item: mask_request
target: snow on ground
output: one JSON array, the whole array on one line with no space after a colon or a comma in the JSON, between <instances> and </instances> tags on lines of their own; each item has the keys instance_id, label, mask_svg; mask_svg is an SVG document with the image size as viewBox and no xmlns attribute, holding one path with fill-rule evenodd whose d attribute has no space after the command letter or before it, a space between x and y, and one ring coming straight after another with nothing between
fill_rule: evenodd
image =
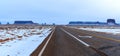
<instances>
[{"instance_id":1,"label":"snow on ground","mask_svg":"<svg viewBox=\"0 0 120 56\"><path fill-rule=\"evenodd\" d=\"M114 29L110 28L111 29L107 28L79 28L79 29L91 31L103 32L108 33L116 34L120 34L120 29L116 28L118 29L112 28Z\"/></svg>"},{"instance_id":2,"label":"snow on ground","mask_svg":"<svg viewBox=\"0 0 120 56\"><path fill-rule=\"evenodd\" d=\"M0 56L30 56L30 55L42 42L50 33L51 32L51 28L44 28L44 27L41 29L16 29L12 30L14 29L10 30L0 30ZM8 40L4 40L8 38L9 38ZM11 38L13 39L10 39Z\"/></svg>"}]
</instances>

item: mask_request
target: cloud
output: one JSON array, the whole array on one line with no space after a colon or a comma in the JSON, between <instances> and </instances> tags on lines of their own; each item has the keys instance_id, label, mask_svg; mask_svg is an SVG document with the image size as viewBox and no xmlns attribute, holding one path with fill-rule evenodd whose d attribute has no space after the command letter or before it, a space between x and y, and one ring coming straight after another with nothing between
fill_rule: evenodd
<instances>
[{"instance_id":1,"label":"cloud","mask_svg":"<svg viewBox=\"0 0 120 56\"><path fill-rule=\"evenodd\" d=\"M40 19L44 21L44 22L48 21L51 22L53 22L49 20L51 19L52 20L56 20L58 24L58 21L62 22L63 21L64 23L66 21L67 22L70 20L96 20L96 18L103 18L98 20L102 20L101 21L108 18L120 18L119 16L120 12L120 7L119 0L0 0L0 9L1 7L0 12L1 12L0 15L1 15L0 19L2 20L2 18L6 18L7 19L11 18L13 20L18 20L23 19L27 20L27 19L31 20L35 20L36 21ZM37 20L33 19L36 18ZM65 20L62 19L67 19L64 21ZM68 21L68 17L69 19Z\"/></svg>"}]
</instances>

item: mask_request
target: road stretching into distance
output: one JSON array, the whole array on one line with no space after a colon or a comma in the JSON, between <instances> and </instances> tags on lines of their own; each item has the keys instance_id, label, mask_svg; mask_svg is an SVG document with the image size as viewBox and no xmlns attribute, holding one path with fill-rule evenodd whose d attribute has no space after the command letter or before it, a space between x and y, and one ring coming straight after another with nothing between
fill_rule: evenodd
<instances>
[{"instance_id":1,"label":"road stretching into distance","mask_svg":"<svg viewBox=\"0 0 120 56\"><path fill-rule=\"evenodd\" d=\"M97 32L91 31L87 31L73 28L69 27L61 26L56 26L50 34L42 43L30 56L119 56L120 54L120 40L115 38L116 37L120 37L118 36L113 35Z\"/></svg>"}]
</instances>

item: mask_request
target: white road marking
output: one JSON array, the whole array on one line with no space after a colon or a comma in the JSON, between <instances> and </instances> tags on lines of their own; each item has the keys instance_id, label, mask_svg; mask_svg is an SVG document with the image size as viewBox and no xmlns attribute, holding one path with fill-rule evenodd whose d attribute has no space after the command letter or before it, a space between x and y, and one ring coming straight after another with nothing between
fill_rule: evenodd
<instances>
[{"instance_id":1,"label":"white road marking","mask_svg":"<svg viewBox=\"0 0 120 56\"><path fill-rule=\"evenodd\" d=\"M42 56L43 53L50 40L55 30L55 27L51 34L49 38L43 47L38 56Z\"/></svg>"},{"instance_id":2,"label":"white road marking","mask_svg":"<svg viewBox=\"0 0 120 56\"><path fill-rule=\"evenodd\" d=\"M61 28L61 30L62 30L69 35L77 40L83 44L88 47L90 47L90 45L79 39L70 33Z\"/></svg>"},{"instance_id":3,"label":"white road marking","mask_svg":"<svg viewBox=\"0 0 120 56\"><path fill-rule=\"evenodd\" d=\"M92 36L82 36L78 35L79 37L88 38L92 38Z\"/></svg>"}]
</instances>

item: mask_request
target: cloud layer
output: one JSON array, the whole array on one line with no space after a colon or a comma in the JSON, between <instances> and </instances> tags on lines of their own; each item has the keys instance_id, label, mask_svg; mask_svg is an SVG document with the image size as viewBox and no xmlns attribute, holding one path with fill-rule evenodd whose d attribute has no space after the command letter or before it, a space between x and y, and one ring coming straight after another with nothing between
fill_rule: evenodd
<instances>
[{"instance_id":1,"label":"cloud layer","mask_svg":"<svg viewBox=\"0 0 120 56\"><path fill-rule=\"evenodd\" d=\"M15 20L32 20L39 23L45 23L43 22L52 23L56 23L61 24L68 23L70 21L79 21L77 20L86 21L84 20L93 21L104 21L108 18L114 18L119 21L120 15L119 17L120 13L120 6L119 2L120 2L119 0L3 0L3 1L1 0L0 3L0 20L4 22L13 22ZM7 20L7 19L11 19L12 20Z\"/></svg>"}]
</instances>

